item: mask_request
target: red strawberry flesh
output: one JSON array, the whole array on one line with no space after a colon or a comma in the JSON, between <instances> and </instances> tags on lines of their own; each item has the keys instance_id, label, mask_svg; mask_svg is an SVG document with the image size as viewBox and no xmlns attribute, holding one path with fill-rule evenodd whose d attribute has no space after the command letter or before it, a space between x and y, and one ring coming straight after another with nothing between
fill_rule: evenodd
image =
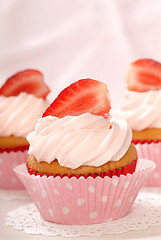
<instances>
[{"instance_id":1,"label":"red strawberry flesh","mask_svg":"<svg viewBox=\"0 0 161 240\"><path fill-rule=\"evenodd\" d=\"M157 90L161 89L161 63L158 62L151 59L141 59L132 63L129 68L128 71L126 79L127 87L129 90L134 91L142 92L152 90Z\"/></svg>"},{"instance_id":2,"label":"red strawberry flesh","mask_svg":"<svg viewBox=\"0 0 161 240\"><path fill-rule=\"evenodd\" d=\"M53 102L45 112L43 115L43 117L50 115L55 116L61 118L67 115L77 116L78 115L88 112L97 115L104 115L109 112L110 108L111 108L110 99L107 88L106 84L102 82L96 80L88 79L81 79L63 90Z\"/></svg>"},{"instance_id":3,"label":"red strawberry flesh","mask_svg":"<svg viewBox=\"0 0 161 240\"><path fill-rule=\"evenodd\" d=\"M20 94L22 92L26 92L26 93L35 95L37 97L43 98L45 99L48 94L50 91L50 90L46 84L45 84L43 79L43 75L40 71L32 69L28 69L17 73L9 78L5 83L0 89L0 95L6 96L7 97L12 96L16 96Z\"/></svg>"}]
</instances>

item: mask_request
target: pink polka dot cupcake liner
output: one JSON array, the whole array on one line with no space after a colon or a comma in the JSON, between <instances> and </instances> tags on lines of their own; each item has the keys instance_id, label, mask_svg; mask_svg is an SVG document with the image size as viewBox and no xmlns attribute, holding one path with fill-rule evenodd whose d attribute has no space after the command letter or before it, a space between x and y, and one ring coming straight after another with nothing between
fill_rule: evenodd
<instances>
[{"instance_id":1,"label":"pink polka dot cupcake liner","mask_svg":"<svg viewBox=\"0 0 161 240\"><path fill-rule=\"evenodd\" d=\"M89 177L85 179L82 175L79 179L75 177L70 178L66 177L60 178L60 176L55 177L51 176L29 175L26 164L22 164L16 167L14 170L19 178L23 183L30 195L42 217L47 221L59 224L77 225L88 224L95 224L118 219L128 214L137 196L140 189L144 184L147 178L155 168L155 162L148 160L138 159L136 170L133 174L120 175L120 177L114 176L111 178L107 176L103 178L99 176L95 178Z\"/></svg>"},{"instance_id":2,"label":"pink polka dot cupcake liner","mask_svg":"<svg viewBox=\"0 0 161 240\"><path fill-rule=\"evenodd\" d=\"M145 141L143 142L138 141L134 143L137 149L138 156L141 158L149 159L155 162L156 166L155 170L152 173L147 180L145 184L147 186L156 187L160 187L161 185L161 142L152 142L154 141L146 142Z\"/></svg>"},{"instance_id":3,"label":"pink polka dot cupcake liner","mask_svg":"<svg viewBox=\"0 0 161 240\"><path fill-rule=\"evenodd\" d=\"M0 153L0 188L4 189L13 190L24 189L24 186L17 176L13 170L16 166L26 162L26 161L28 157L28 151L26 150L24 151L13 151L7 152L5 151Z\"/></svg>"}]
</instances>

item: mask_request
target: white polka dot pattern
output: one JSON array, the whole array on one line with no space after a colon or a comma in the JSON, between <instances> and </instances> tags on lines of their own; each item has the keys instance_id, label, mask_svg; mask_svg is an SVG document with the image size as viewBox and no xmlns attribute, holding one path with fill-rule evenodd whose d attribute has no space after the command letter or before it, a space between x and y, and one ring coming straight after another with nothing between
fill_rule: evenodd
<instances>
[{"instance_id":1,"label":"white polka dot pattern","mask_svg":"<svg viewBox=\"0 0 161 240\"><path fill-rule=\"evenodd\" d=\"M121 199L119 199L115 202L115 206L118 207L122 204L122 203Z\"/></svg>"},{"instance_id":2,"label":"white polka dot pattern","mask_svg":"<svg viewBox=\"0 0 161 240\"><path fill-rule=\"evenodd\" d=\"M18 152L11 151L10 153L6 152L0 153L0 173L1 171L0 178L0 188L11 190L17 190L24 189L24 185L22 183L21 179L18 178L13 170L13 169L17 168L18 165L20 165L25 162L28 157L28 155L27 151L22 152L20 151L16 151Z\"/></svg>"},{"instance_id":3,"label":"white polka dot pattern","mask_svg":"<svg viewBox=\"0 0 161 240\"><path fill-rule=\"evenodd\" d=\"M124 184L124 188L127 189L129 185L129 182L127 180Z\"/></svg>"},{"instance_id":4,"label":"white polka dot pattern","mask_svg":"<svg viewBox=\"0 0 161 240\"><path fill-rule=\"evenodd\" d=\"M42 190L41 193L42 197L45 198L47 197L47 192L44 190Z\"/></svg>"},{"instance_id":5,"label":"white polka dot pattern","mask_svg":"<svg viewBox=\"0 0 161 240\"><path fill-rule=\"evenodd\" d=\"M103 203L106 203L107 201L107 196L102 196L102 199L101 199Z\"/></svg>"},{"instance_id":6,"label":"white polka dot pattern","mask_svg":"<svg viewBox=\"0 0 161 240\"><path fill-rule=\"evenodd\" d=\"M72 185L69 183L67 183L67 188L71 190L72 192Z\"/></svg>"},{"instance_id":7,"label":"white polka dot pattern","mask_svg":"<svg viewBox=\"0 0 161 240\"><path fill-rule=\"evenodd\" d=\"M36 193L36 186L34 186L32 185L31 187L34 193L35 191Z\"/></svg>"},{"instance_id":8,"label":"white polka dot pattern","mask_svg":"<svg viewBox=\"0 0 161 240\"><path fill-rule=\"evenodd\" d=\"M60 195L59 191L57 190L59 189L54 189L54 193L57 195Z\"/></svg>"},{"instance_id":9,"label":"white polka dot pattern","mask_svg":"<svg viewBox=\"0 0 161 240\"><path fill-rule=\"evenodd\" d=\"M145 159L149 159L153 161L156 165L156 167L154 171L147 180L145 186L150 187L161 187L161 141L157 142L159 143L154 142L141 144L136 144L137 151L139 158Z\"/></svg>"},{"instance_id":10,"label":"white polka dot pattern","mask_svg":"<svg viewBox=\"0 0 161 240\"><path fill-rule=\"evenodd\" d=\"M65 215L69 214L69 208L67 207L65 207L61 210L63 210L63 214Z\"/></svg>"},{"instance_id":11,"label":"white polka dot pattern","mask_svg":"<svg viewBox=\"0 0 161 240\"><path fill-rule=\"evenodd\" d=\"M49 208L51 209L48 209L49 214L52 218L53 214L53 209Z\"/></svg>"},{"instance_id":12,"label":"white polka dot pattern","mask_svg":"<svg viewBox=\"0 0 161 240\"><path fill-rule=\"evenodd\" d=\"M148 173L150 174L154 165L152 161L146 161L150 162L148 170L140 171L133 174L122 175L119 177L114 176L113 178L105 177L106 178L96 177L95 179L91 177L78 179L74 177L70 178L66 177L61 178L59 177L48 177L31 176L28 174L21 174L25 180L25 186L31 192L31 196L40 212L41 216L45 219L60 224L89 224L100 223L100 220L104 222L111 218L114 220L121 217L125 216L128 212L134 201L140 188L143 184L143 180L147 177ZM141 164L144 160L140 163L142 170L142 166L148 166L149 163ZM135 186L137 180L139 183Z\"/></svg>"},{"instance_id":13,"label":"white polka dot pattern","mask_svg":"<svg viewBox=\"0 0 161 240\"><path fill-rule=\"evenodd\" d=\"M94 193L95 192L95 188L93 186L89 186L88 190L89 188L89 192Z\"/></svg>"},{"instance_id":14,"label":"white polka dot pattern","mask_svg":"<svg viewBox=\"0 0 161 240\"><path fill-rule=\"evenodd\" d=\"M97 212L91 212L89 215L90 218L93 219L97 217Z\"/></svg>"},{"instance_id":15,"label":"white polka dot pattern","mask_svg":"<svg viewBox=\"0 0 161 240\"><path fill-rule=\"evenodd\" d=\"M84 199L83 198L79 198L78 200L77 198L77 202L79 206L82 206L84 203Z\"/></svg>"},{"instance_id":16,"label":"white polka dot pattern","mask_svg":"<svg viewBox=\"0 0 161 240\"><path fill-rule=\"evenodd\" d=\"M112 180L112 184L115 186L117 186L118 182L118 180L114 178Z\"/></svg>"}]
</instances>

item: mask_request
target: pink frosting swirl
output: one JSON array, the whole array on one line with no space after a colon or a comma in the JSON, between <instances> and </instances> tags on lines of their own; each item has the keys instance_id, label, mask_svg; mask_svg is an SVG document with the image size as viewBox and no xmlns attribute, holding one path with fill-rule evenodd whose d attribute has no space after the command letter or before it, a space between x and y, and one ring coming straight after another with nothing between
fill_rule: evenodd
<instances>
[{"instance_id":1,"label":"pink frosting swirl","mask_svg":"<svg viewBox=\"0 0 161 240\"><path fill-rule=\"evenodd\" d=\"M33 131L38 118L40 118L47 107L48 107L49 103L46 101L40 98L35 97L34 95L25 93L21 93L20 95L16 96L7 97L3 96L0 96L0 136L9 136L13 135L19 137L25 137L32 131Z\"/></svg>"},{"instance_id":2,"label":"pink frosting swirl","mask_svg":"<svg viewBox=\"0 0 161 240\"><path fill-rule=\"evenodd\" d=\"M161 102L161 90L152 90L144 92L140 92L130 91L126 90L123 100L123 101L119 110L117 113L117 116L126 120L131 128L136 131L140 131L145 129L148 128L161 128L161 106L160 108Z\"/></svg>"},{"instance_id":3,"label":"pink frosting swirl","mask_svg":"<svg viewBox=\"0 0 161 240\"><path fill-rule=\"evenodd\" d=\"M118 120L110 117L110 113L106 119L101 116L97 116L89 113L86 113L79 116L67 116L63 118L59 118L51 116L48 116L38 120L34 131L27 136L27 140L28 140L30 144L29 153L35 156L38 162L44 161L50 163L55 159L57 159L60 165L66 167L74 169L82 165L96 166L100 166L109 161L116 161L120 159L127 151L130 145L132 137L132 133L130 128L125 120Z\"/></svg>"}]
</instances>

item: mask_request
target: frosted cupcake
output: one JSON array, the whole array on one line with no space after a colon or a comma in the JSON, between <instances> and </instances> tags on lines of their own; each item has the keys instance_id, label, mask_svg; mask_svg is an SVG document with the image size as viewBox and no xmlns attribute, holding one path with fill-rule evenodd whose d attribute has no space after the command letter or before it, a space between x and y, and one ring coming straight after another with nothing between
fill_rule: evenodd
<instances>
[{"instance_id":1,"label":"frosted cupcake","mask_svg":"<svg viewBox=\"0 0 161 240\"><path fill-rule=\"evenodd\" d=\"M140 59L130 65L128 71L126 79L127 87L120 109L120 116L126 119L129 125L132 129L133 135L133 142L137 147L139 156L143 158L151 159L156 162L156 170L152 174L146 183L150 186L161 186L161 163L160 159L161 155L161 112L160 108L161 100L161 64L153 60L149 59Z\"/></svg>"},{"instance_id":2,"label":"frosted cupcake","mask_svg":"<svg viewBox=\"0 0 161 240\"><path fill-rule=\"evenodd\" d=\"M28 168L24 165L18 166L15 170L29 192L40 213L45 220L57 223L66 224L90 224L104 222L110 219L117 219L127 214L133 203L141 186L149 173L153 169L155 164L144 161L142 163L142 169L135 171L137 159L137 155L135 147L131 143L132 133L125 120L119 120L112 118L109 112L111 106L106 84L95 80L88 79L84 79L72 84L61 92L58 96L45 112L42 119L39 119L34 131L26 137L30 144L28 163Z\"/></svg>"},{"instance_id":3,"label":"frosted cupcake","mask_svg":"<svg viewBox=\"0 0 161 240\"><path fill-rule=\"evenodd\" d=\"M63 90L56 99L43 114L43 118L39 120L35 127L35 131L30 134L27 138L30 144L29 152L30 156L28 162L29 169L45 174L62 175L67 174L69 177L72 173L77 176L82 175L108 173L109 171L120 174L119 169L122 169L122 174L126 170L127 175L127 168L134 171L136 163L137 156L135 148L131 143L132 133L125 120L118 121L115 119L111 120L111 115L108 113L111 107L109 94L108 94L106 85L104 83L89 79L85 79L73 84L69 87ZM106 118L102 117L106 114ZM75 91L77 94L75 97Z\"/></svg>"},{"instance_id":4,"label":"frosted cupcake","mask_svg":"<svg viewBox=\"0 0 161 240\"><path fill-rule=\"evenodd\" d=\"M49 92L49 88L44 84L43 79L43 74L36 70L25 70L14 75L8 79L0 89L0 187L10 189L18 189L23 187L23 186L15 174L12 170L12 168L21 163L26 161L28 157L27 151L29 147L29 144L26 138L27 135L34 129L37 119L41 117L44 111L48 105L48 103L45 99Z\"/></svg>"}]
</instances>

